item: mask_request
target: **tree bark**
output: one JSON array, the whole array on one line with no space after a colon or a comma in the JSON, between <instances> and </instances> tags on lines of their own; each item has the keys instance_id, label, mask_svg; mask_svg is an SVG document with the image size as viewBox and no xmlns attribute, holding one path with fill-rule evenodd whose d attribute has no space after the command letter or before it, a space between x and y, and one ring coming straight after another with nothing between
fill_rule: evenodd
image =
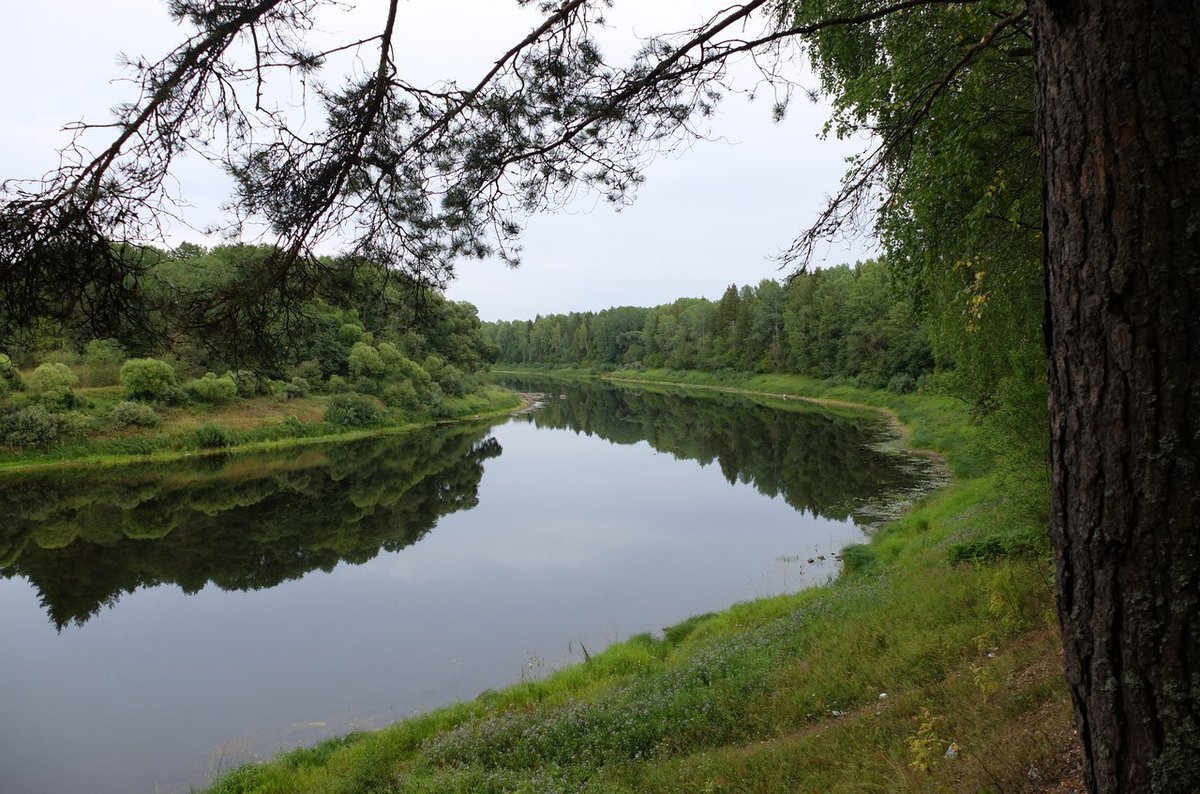
<instances>
[{"instance_id":1,"label":"tree bark","mask_svg":"<svg viewBox=\"0 0 1200 794\"><path fill-rule=\"evenodd\" d=\"M1040 139L1044 162L1044 218L1053 482L1051 529L1058 570L1058 610L1064 638L1065 666L1084 750L1088 786L1094 791L1200 791L1200 347L1200 0L1030 0L1036 44Z\"/></svg>"}]
</instances>

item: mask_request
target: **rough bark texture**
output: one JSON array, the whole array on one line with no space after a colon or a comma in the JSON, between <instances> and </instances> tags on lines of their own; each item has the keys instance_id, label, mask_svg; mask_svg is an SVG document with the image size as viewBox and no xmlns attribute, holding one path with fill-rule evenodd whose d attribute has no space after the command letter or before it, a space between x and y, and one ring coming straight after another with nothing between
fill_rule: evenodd
<instances>
[{"instance_id":1,"label":"rough bark texture","mask_svg":"<svg viewBox=\"0 0 1200 794\"><path fill-rule=\"evenodd\" d=\"M1058 567L1058 608L1064 636L1066 673L1072 692L1092 791L1200 791L1200 411L1200 0L1030 0L1036 37L1040 130L1044 169L1053 480L1052 531Z\"/></svg>"}]
</instances>

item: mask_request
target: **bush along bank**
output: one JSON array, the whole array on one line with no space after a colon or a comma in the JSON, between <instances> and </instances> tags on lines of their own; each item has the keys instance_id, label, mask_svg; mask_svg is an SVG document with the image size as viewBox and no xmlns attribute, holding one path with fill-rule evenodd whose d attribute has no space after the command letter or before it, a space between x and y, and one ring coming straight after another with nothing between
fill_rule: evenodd
<instances>
[{"instance_id":1,"label":"bush along bank","mask_svg":"<svg viewBox=\"0 0 1200 794\"><path fill-rule=\"evenodd\" d=\"M517 397L493 386L476 370L464 370L434 352L418 363L389 341L378 342L358 323L344 323L325 349L325 365L302 361L278 379L250 370L230 370L220 375L210 372L192 378L187 361L127 357L114 339L90 343L83 355L61 350L23 372L5 355L0 359L0 469L66 461L102 462L149 456L162 457L302 439L342 436L512 409L520 405Z\"/></svg>"},{"instance_id":2,"label":"bush along bank","mask_svg":"<svg viewBox=\"0 0 1200 794\"><path fill-rule=\"evenodd\" d=\"M684 791L1038 790L1073 781L1077 771L1070 712L1057 654L1043 500L1013 487L1014 475L979 438L962 403L938 396L834 389L794 376L737 379L691 374L692 385L867 404L894 412L911 431L912 444L944 453L956 478L875 534L869 543L846 550L843 576L825 587L734 606L720 614L699 616L656 636L635 636L541 681L528 682L396 724L382 731L345 736L233 771L214 783L213 792L288 792ZM634 373L643 382L680 383L675 373Z\"/></svg>"},{"instance_id":3,"label":"bush along bank","mask_svg":"<svg viewBox=\"0 0 1200 794\"><path fill-rule=\"evenodd\" d=\"M54 412L33 401L0 411L0 433L4 433L6 445L0 448L0 471L67 465L117 465L144 460L167 460L210 453L257 450L401 431L428 424L504 414L522 406L521 397L491 384L480 384L461 396L440 398L435 406L391 407L374 395L353 392L296 396L263 394L217 402L139 401L117 387L75 390L75 408L67 412Z\"/></svg>"},{"instance_id":4,"label":"bush along bank","mask_svg":"<svg viewBox=\"0 0 1200 794\"><path fill-rule=\"evenodd\" d=\"M226 245L208 249L185 243L174 251L126 248L121 253L137 257L143 277L137 324L112 326L72 323L45 317L33 327L0 339L0 466L66 460L184 453L441 420L502 408L514 400L491 389L482 374L496 351L483 337L475 308L365 264L331 260L325 263L362 279L333 302L314 297L280 318L216 330L193 322L177 293L225 289L230 281L266 266L278 252L269 246Z\"/></svg>"}]
</instances>

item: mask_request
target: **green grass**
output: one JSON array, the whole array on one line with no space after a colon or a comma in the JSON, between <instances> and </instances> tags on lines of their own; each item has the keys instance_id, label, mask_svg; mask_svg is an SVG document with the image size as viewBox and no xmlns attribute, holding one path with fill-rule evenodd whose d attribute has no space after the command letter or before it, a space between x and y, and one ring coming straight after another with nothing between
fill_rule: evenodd
<instances>
[{"instance_id":1,"label":"green grass","mask_svg":"<svg viewBox=\"0 0 1200 794\"><path fill-rule=\"evenodd\" d=\"M733 606L721 613L698 616L666 631L662 638L640 635L596 654L585 663L373 732L343 737L237 770L218 780L212 792L295 792L688 791L1015 791L1068 777L1074 745L1053 626L1050 568L1044 526L979 452L963 406L941 397L832 389L798 378L721 379L693 374L689 384L875 405L895 413L912 429L912 443L946 454L958 477L872 537L871 543L848 551L846 573L825 587ZM656 382L685 383L676 373L664 373ZM959 755L944 757L952 742Z\"/></svg>"}]
</instances>

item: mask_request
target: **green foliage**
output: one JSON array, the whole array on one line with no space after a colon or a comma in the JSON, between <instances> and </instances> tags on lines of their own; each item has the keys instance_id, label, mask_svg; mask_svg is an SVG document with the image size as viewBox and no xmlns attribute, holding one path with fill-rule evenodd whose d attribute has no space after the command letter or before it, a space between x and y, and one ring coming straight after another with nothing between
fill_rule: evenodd
<instances>
[{"instance_id":1,"label":"green foliage","mask_svg":"<svg viewBox=\"0 0 1200 794\"><path fill-rule=\"evenodd\" d=\"M362 428L380 425L386 420L386 416L378 404L367 396L355 393L348 393L338 395L331 399L326 409L325 420L329 423L348 428Z\"/></svg>"},{"instance_id":2,"label":"green foliage","mask_svg":"<svg viewBox=\"0 0 1200 794\"><path fill-rule=\"evenodd\" d=\"M82 359L85 373L85 384L91 387L116 385L120 384L120 369L126 358L125 352L118 340L113 339L89 340Z\"/></svg>"},{"instance_id":3,"label":"green foliage","mask_svg":"<svg viewBox=\"0 0 1200 794\"><path fill-rule=\"evenodd\" d=\"M285 328L282 319L248 322L219 334L197 331L196 318L186 316L197 302L176 300L181 290L191 295L229 293L230 286L268 271L279 251L269 246L229 245L210 249L183 243L169 257L156 250L127 247L126 252L138 262L140 296L146 303L145 325L111 329L120 339L95 339L87 330L48 319L38 320L9 340L10 349L23 351L22 366L60 362L76 370L86 388L124 383L120 375L126 351L137 351L137 360L149 357L167 360L182 382L210 371L219 374L230 371L243 398L269 393L271 380L286 382L297 375L319 390L330 376L354 377L356 387L379 394L384 383L409 379L420 395L425 391L418 379L402 372L403 362L436 354L469 376L492 358L492 346L483 338L475 307L450 301L405 279L391 277L371 261L331 259L321 267L339 271L347 280L337 298L314 298L298 303ZM173 401L183 393L150 385L141 393L128 392L133 399ZM15 368L8 381L8 393L19 389ZM169 352L161 348L165 339L171 339Z\"/></svg>"},{"instance_id":4,"label":"green foliage","mask_svg":"<svg viewBox=\"0 0 1200 794\"><path fill-rule=\"evenodd\" d=\"M396 371L405 357L397 347L390 342L385 341L380 343L376 348L376 350L384 369L391 372Z\"/></svg>"},{"instance_id":5,"label":"green foliage","mask_svg":"<svg viewBox=\"0 0 1200 794\"><path fill-rule=\"evenodd\" d=\"M59 437L59 429L57 418L42 405L33 405L8 413L0 419L0 437L7 446L19 448L43 448L52 445Z\"/></svg>"},{"instance_id":6,"label":"green foliage","mask_svg":"<svg viewBox=\"0 0 1200 794\"><path fill-rule=\"evenodd\" d=\"M61 347L50 351L45 354L42 359L43 363L62 364L69 367L73 367L79 364L80 360L80 356L73 350L66 347Z\"/></svg>"},{"instance_id":7,"label":"green foliage","mask_svg":"<svg viewBox=\"0 0 1200 794\"><path fill-rule=\"evenodd\" d=\"M534 321L484 324L484 334L496 344L500 362L601 367L659 367L721 371L797 373L819 378L838 377L853 379L865 388L880 388L900 375L914 382L933 368L928 328L915 314L911 305L895 287L885 265L876 261L797 274L784 285L767 279L755 287L729 287L720 300L686 299L650 309L621 308L601 312L543 316ZM442 387L450 394L458 386L451 376ZM437 381L441 367L427 367Z\"/></svg>"},{"instance_id":8,"label":"green foliage","mask_svg":"<svg viewBox=\"0 0 1200 794\"><path fill-rule=\"evenodd\" d=\"M384 363L378 351L370 345L363 342L357 342L351 348L347 361L350 374L357 379L373 380L381 377L385 371Z\"/></svg>"},{"instance_id":9,"label":"green foliage","mask_svg":"<svg viewBox=\"0 0 1200 794\"><path fill-rule=\"evenodd\" d=\"M303 377L296 376L283 387L283 396L288 399L292 399L304 397L310 393L311 389L309 381Z\"/></svg>"},{"instance_id":10,"label":"green foliage","mask_svg":"<svg viewBox=\"0 0 1200 794\"><path fill-rule=\"evenodd\" d=\"M194 437L198 446L203 449L218 449L233 446L236 440L234 433L220 423L208 422L198 427L195 432Z\"/></svg>"},{"instance_id":11,"label":"green foliage","mask_svg":"<svg viewBox=\"0 0 1200 794\"><path fill-rule=\"evenodd\" d=\"M663 630L665 642L671 645L678 645L704 623L716 617L716 613L709 612L692 616L685 620Z\"/></svg>"},{"instance_id":12,"label":"green foliage","mask_svg":"<svg viewBox=\"0 0 1200 794\"><path fill-rule=\"evenodd\" d=\"M350 392L350 387L347 381L341 375L331 375L326 384L326 392L333 394L344 394Z\"/></svg>"},{"instance_id":13,"label":"green foliage","mask_svg":"<svg viewBox=\"0 0 1200 794\"><path fill-rule=\"evenodd\" d=\"M78 377L67 365L60 363L46 363L39 366L30 376L27 388L33 398L46 405L56 407L69 407L74 404L74 396L72 389L78 382Z\"/></svg>"},{"instance_id":14,"label":"green foliage","mask_svg":"<svg viewBox=\"0 0 1200 794\"><path fill-rule=\"evenodd\" d=\"M34 404L0 415L0 442L12 448L23 449L46 449L60 442L72 440L81 436L90 429L90 421L82 414L76 412L54 413L42 404Z\"/></svg>"},{"instance_id":15,"label":"green foliage","mask_svg":"<svg viewBox=\"0 0 1200 794\"><path fill-rule=\"evenodd\" d=\"M122 365L120 373L121 382L130 398L144 400L166 401L172 398L176 384L175 372L166 362L156 359L130 359Z\"/></svg>"},{"instance_id":16,"label":"green foliage","mask_svg":"<svg viewBox=\"0 0 1200 794\"><path fill-rule=\"evenodd\" d=\"M419 409L423 405L420 397L409 380L402 381L386 384L381 391L380 397L387 406L408 410Z\"/></svg>"},{"instance_id":17,"label":"green foliage","mask_svg":"<svg viewBox=\"0 0 1200 794\"><path fill-rule=\"evenodd\" d=\"M1023 528L987 535L951 545L948 550L949 560L954 563L969 562L976 563L989 562L1012 557L1048 557L1050 552L1049 536L1042 528Z\"/></svg>"},{"instance_id":18,"label":"green foliage","mask_svg":"<svg viewBox=\"0 0 1200 794\"><path fill-rule=\"evenodd\" d=\"M867 35L855 26L830 28L818 37L809 54L836 111L831 127L841 136L867 128L886 139L891 134L904 142L883 164L889 195L880 212L880 230L890 271L927 318L940 373L939 386L976 405L978 418L986 424L998 448L1022 451L1022 467L1042 459L1045 449L1029 450L1029 440L1045 440L1046 367L1042 333L1043 313L1041 172L1035 130L1033 58L1011 54L1033 46L1029 27L1023 23L1006 27L990 45L975 52L967 69L955 65L993 31L998 21L1024 7L1013 0L983 0L963 5L933 4L882 19ZM935 74L955 76L916 116ZM795 3L800 21L830 10L827 5Z\"/></svg>"},{"instance_id":19,"label":"green foliage","mask_svg":"<svg viewBox=\"0 0 1200 794\"><path fill-rule=\"evenodd\" d=\"M214 404L225 404L238 398L239 394L238 386L234 379L228 375L218 378L214 373L206 373L203 378L192 380L184 385L184 393L190 401Z\"/></svg>"},{"instance_id":20,"label":"green foliage","mask_svg":"<svg viewBox=\"0 0 1200 794\"><path fill-rule=\"evenodd\" d=\"M294 368L293 373L295 378L301 379L311 384L321 384L325 378L321 365L318 361L311 359L300 363Z\"/></svg>"},{"instance_id":21,"label":"green foliage","mask_svg":"<svg viewBox=\"0 0 1200 794\"><path fill-rule=\"evenodd\" d=\"M238 396L248 398L263 395L269 393L269 379L256 372L241 369L227 372L222 377L228 379L234 383Z\"/></svg>"},{"instance_id":22,"label":"green foliage","mask_svg":"<svg viewBox=\"0 0 1200 794\"><path fill-rule=\"evenodd\" d=\"M16 366L8 355L0 353L0 382L4 383L5 394L11 391L19 391L24 388L24 384L21 374Z\"/></svg>"},{"instance_id":23,"label":"green foliage","mask_svg":"<svg viewBox=\"0 0 1200 794\"><path fill-rule=\"evenodd\" d=\"M337 334L339 342L348 348L356 344L364 342L364 338L366 334L363 326L357 323L346 323L339 328Z\"/></svg>"},{"instance_id":24,"label":"green foliage","mask_svg":"<svg viewBox=\"0 0 1200 794\"><path fill-rule=\"evenodd\" d=\"M887 389L892 392L899 394L907 394L916 390L917 386L917 381L910 375L906 373L897 373L887 382Z\"/></svg>"},{"instance_id":25,"label":"green foliage","mask_svg":"<svg viewBox=\"0 0 1200 794\"><path fill-rule=\"evenodd\" d=\"M124 401L113 406L111 413L111 424L117 428L138 427L145 428L153 428L160 425L161 419L152 407L143 403L128 401Z\"/></svg>"},{"instance_id":26,"label":"green foliage","mask_svg":"<svg viewBox=\"0 0 1200 794\"><path fill-rule=\"evenodd\" d=\"M452 397L463 397L475 388L475 384L453 364L446 364L440 370L435 380L444 393Z\"/></svg>"},{"instance_id":27,"label":"green foliage","mask_svg":"<svg viewBox=\"0 0 1200 794\"><path fill-rule=\"evenodd\" d=\"M109 339L95 339L88 342L83 355L83 362L88 365L105 366L120 366L127 358L123 347L117 339L107 338Z\"/></svg>"},{"instance_id":28,"label":"green foliage","mask_svg":"<svg viewBox=\"0 0 1200 794\"><path fill-rule=\"evenodd\" d=\"M863 544L852 544L843 548L841 552L844 573L850 575L872 569L876 563L876 552L871 546Z\"/></svg>"}]
</instances>

